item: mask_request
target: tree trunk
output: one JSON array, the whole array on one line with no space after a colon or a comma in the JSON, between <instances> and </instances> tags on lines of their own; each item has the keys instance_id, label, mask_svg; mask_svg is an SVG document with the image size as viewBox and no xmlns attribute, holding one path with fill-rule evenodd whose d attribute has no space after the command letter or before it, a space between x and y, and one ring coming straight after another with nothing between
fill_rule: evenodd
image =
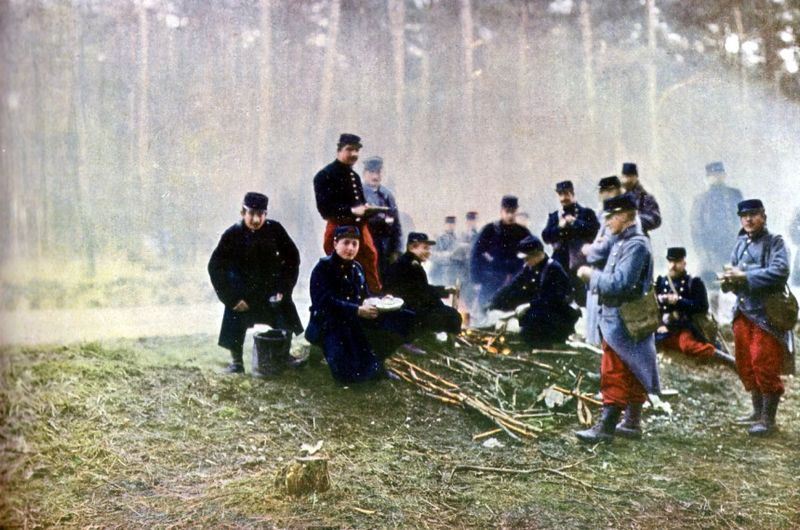
<instances>
[{"instance_id":1,"label":"tree trunk","mask_svg":"<svg viewBox=\"0 0 800 530\"><path fill-rule=\"evenodd\" d=\"M147 9L143 3L138 10L139 34L139 63L137 129L137 172L141 193L139 197L138 212L136 226L139 236L145 237L149 228L147 220L152 218L154 204L148 204L153 196L153 188L149 173L149 116L149 19Z\"/></svg>"},{"instance_id":2,"label":"tree trunk","mask_svg":"<svg viewBox=\"0 0 800 530\"><path fill-rule=\"evenodd\" d=\"M327 146L328 132L331 127L330 123L333 85L335 73L341 6L341 0L331 0L329 23L322 73L321 86L319 96L319 107L317 126L317 142L314 150L316 154L314 164L319 163L323 158Z\"/></svg>"},{"instance_id":3,"label":"tree trunk","mask_svg":"<svg viewBox=\"0 0 800 530\"><path fill-rule=\"evenodd\" d=\"M399 150L401 159L406 159L407 141L405 102L405 39L404 35L405 13L405 0L389 0L388 9L392 39L392 43L394 63L394 86L395 126L396 135L395 144Z\"/></svg>"},{"instance_id":4,"label":"tree trunk","mask_svg":"<svg viewBox=\"0 0 800 530\"><path fill-rule=\"evenodd\" d=\"M474 39L473 22L471 6L471 0L461 0L461 6L460 15L462 34L464 70L463 108L464 114L464 127L468 135L472 135L474 123L474 87L473 83L474 63L473 51Z\"/></svg>"},{"instance_id":5,"label":"tree trunk","mask_svg":"<svg viewBox=\"0 0 800 530\"><path fill-rule=\"evenodd\" d=\"M657 45L655 32L657 23L655 0L647 0L647 19L648 51L649 59L646 66L647 80L647 99L649 122L651 152L650 153L650 160L654 175L660 169L660 150L658 132L658 124L659 118L657 114L657 76L656 57Z\"/></svg>"},{"instance_id":6,"label":"tree trunk","mask_svg":"<svg viewBox=\"0 0 800 530\"><path fill-rule=\"evenodd\" d=\"M596 129L596 91L594 73L593 42L593 36L591 14L591 5L590 0L581 0L580 5L580 22L582 39L584 60L584 80L586 93L587 107L587 114L589 121L590 133L590 137L593 141L596 136L594 132ZM589 149L593 153L595 149Z\"/></svg>"},{"instance_id":7,"label":"tree trunk","mask_svg":"<svg viewBox=\"0 0 800 530\"><path fill-rule=\"evenodd\" d=\"M256 170L257 174L253 175L258 183L265 178L267 173L267 162L268 144L270 140L270 126L272 103L272 69L271 65L272 47L272 0L261 0L260 32L261 48L258 77L259 81L259 88L257 100L258 118Z\"/></svg>"}]
</instances>

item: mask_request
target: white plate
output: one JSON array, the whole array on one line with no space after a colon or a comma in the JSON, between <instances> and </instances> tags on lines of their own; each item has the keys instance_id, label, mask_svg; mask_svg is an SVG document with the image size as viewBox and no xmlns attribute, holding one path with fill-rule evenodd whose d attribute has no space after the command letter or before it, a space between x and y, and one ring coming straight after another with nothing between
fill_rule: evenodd
<instances>
[{"instance_id":1,"label":"white plate","mask_svg":"<svg viewBox=\"0 0 800 530\"><path fill-rule=\"evenodd\" d=\"M381 298L375 297L369 298L365 300L365 303L376 306L379 312L388 312L400 310L404 304L403 299L396 297L386 296Z\"/></svg>"}]
</instances>

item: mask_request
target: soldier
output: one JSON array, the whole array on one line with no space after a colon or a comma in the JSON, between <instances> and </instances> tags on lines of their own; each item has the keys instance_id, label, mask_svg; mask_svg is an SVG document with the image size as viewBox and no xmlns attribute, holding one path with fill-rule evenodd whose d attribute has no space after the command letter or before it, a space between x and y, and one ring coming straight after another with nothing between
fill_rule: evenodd
<instances>
[{"instance_id":1,"label":"soldier","mask_svg":"<svg viewBox=\"0 0 800 530\"><path fill-rule=\"evenodd\" d=\"M790 237L792 241L798 249L798 250L795 254L794 266L792 270L791 283L795 286L800 286L800 208L795 213L790 226L789 231Z\"/></svg>"},{"instance_id":2,"label":"soldier","mask_svg":"<svg viewBox=\"0 0 800 530\"><path fill-rule=\"evenodd\" d=\"M580 266L586 263L586 256L581 252L583 245L592 242L600 228L600 224L595 213L592 209L581 206L576 200L573 183L568 180L556 183L556 191L562 208L549 214L546 226L542 232L542 240L553 246L553 258L561 264L564 269L569 272L577 303L581 306L586 306L586 290L584 284L576 277L575 272Z\"/></svg>"},{"instance_id":3,"label":"soldier","mask_svg":"<svg viewBox=\"0 0 800 530\"><path fill-rule=\"evenodd\" d=\"M652 258L649 239L645 237L636 221L636 204L630 194L624 194L604 201L605 222L609 231L615 238L603 270L599 271L587 265L579 268L578 275L598 295L601 306L600 329L602 334L601 389L603 397L603 408L598 423L590 429L575 432L580 441L591 443L611 441L615 434L626 437L637 438L641 436L641 409L649 393L660 394L654 334L635 342L627 330L620 315L620 305L639 298L648 290L653 281ZM625 408L625 419L617 425L618 418Z\"/></svg>"},{"instance_id":4,"label":"soldier","mask_svg":"<svg viewBox=\"0 0 800 530\"><path fill-rule=\"evenodd\" d=\"M675 350L696 358L717 358L729 364L734 365L733 357L717 349L712 342L716 337L705 337L692 320L693 315L705 315L709 308L708 297L704 283L701 278L690 276L686 270L686 250L681 247L672 247L667 250L668 271L666 276L659 276L656 281L656 292L661 311L663 325L657 330L656 339L658 345L666 349Z\"/></svg>"},{"instance_id":5,"label":"soldier","mask_svg":"<svg viewBox=\"0 0 800 530\"><path fill-rule=\"evenodd\" d=\"M382 178L383 158L375 156L364 160L364 193L367 203L375 206L387 208L386 212L378 212L368 218L369 231L372 236L378 255L378 268L382 279L389 264L397 258L402 251L401 235L402 230L399 218L398 206L393 193L382 184Z\"/></svg>"},{"instance_id":6,"label":"soldier","mask_svg":"<svg viewBox=\"0 0 800 530\"><path fill-rule=\"evenodd\" d=\"M404 307L415 313L414 324L415 335L421 332L444 332L458 334L461 328L461 317L457 310L444 304L441 299L453 293L455 289L451 286L437 286L429 284L423 265L431 256L431 246L438 243L429 239L426 233L413 232L408 235L406 251L388 270L385 279L385 291L403 299L405 303Z\"/></svg>"},{"instance_id":7,"label":"soldier","mask_svg":"<svg viewBox=\"0 0 800 530\"><path fill-rule=\"evenodd\" d=\"M369 294L362 266L354 260L358 253L361 237L358 227L343 225L334 230L334 251L329 256L321 258L313 270L310 278L311 316L305 336L310 343L321 347L333 376L338 381L343 383L364 381L384 375L383 360L408 338L413 314L407 311L380 314L375 306L364 302Z\"/></svg>"},{"instance_id":8,"label":"soldier","mask_svg":"<svg viewBox=\"0 0 800 530\"><path fill-rule=\"evenodd\" d=\"M431 260L432 264L431 278L435 281L449 285L454 285L456 281L456 267L452 259L453 253L456 249L458 245L458 239L455 232L456 220L456 216L445 216L444 232L436 238L436 249L433 253Z\"/></svg>"},{"instance_id":9,"label":"soldier","mask_svg":"<svg viewBox=\"0 0 800 530\"><path fill-rule=\"evenodd\" d=\"M618 196L622 193L621 182L617 176L608 176L600 179L598 186L598 193L600 201L600 210L597 215L600 226L593 242L582 247L581 251L586 257L587 263L594 268L600 270L604 268L610 248L613 243L614 236L610 234L606 225L602 223L599 216L603 202L607 199ZM596 346L601 346L601 339L599 331L599 324L600 308L597 294L587 291L586 312L586 342Z\"/></svg>"},{"instance_id":10,"label":"soldier","mask_svg":"<svg viewBox=\"0 0 800 530\"><path fill-rule=\"evenodd\" d=\"M264 194L249 191L244 198L240 212L242 219L224 232L208 263L210 279L219 299L225 306L218 345L231 351L232 362L225 371L229 373L244 373L243 356L243 345L247 329L258 323L262 323L299 334L304 330L291 295L298 278L300 259L297 247L280 223L266 218L268 199Z\"/></svg>"},{"instance_id":11,"label":"soldier","mask_svg":"<svg viewBox=\"0 0 800 530\"><path fill-rule=\"evenodd\" d=\"M517 255L517 246L523 239L531 234L527 229L515 223L514 219L518 204L518 200L516 196L507 195L502 198L501 205L500 220L486 225L482 229L471 251L470 268L473 283L479 286L479 302L481 307L486 306L500 288L509 283L511 279L522 268L523 262Z\"/></svg>"},{"instance_id":12,"label":"soldier","mask_svg":"<svg viewBox=\"0 0 800 530\"><path fill-rule=\"evenodd\" d=\"M574 331L574 326L579 316L579 310L571 306L572 292L569 277L559 262L551 258L545 253L542 241L532 234L522 240L518 246L519 256L526 261L523 269L514 278L510 284L500 289L495 295L490 305L491 309L511 310L518 309L522 338L531 346L551 345L555 343L563 343Z\"/></svg>"},{"instance_id":13,"label":"soldier","mask_svg":"<svg viewBox=\"0 0 800 530\"><path fill-rule=\"evenodd\" d=\"M737 371L745 389L751 393L753 412L749 417L739 418L744 422L754 422L749 431L749 435L760 436L769 434L775 430L775 419L778 405L785 388L780 377L783 357L787 350L791 332L783 332L775 328L768 318L764 301L768 294L782 291L789 277L788 254L782 236L768 232L766 225L767 218L762 201L755 199L740 201L737 208L742 228L731 256L731 266L727 266L722 278L721 288L723 292L733 291L737 296L734 312L733 328Z\"/></svg>"},{"instance_id":14,"label":"soldier","mask_svg":"<svg viewBox=\"0 0 800 530\"><path fill-rule=\"evenodd\" d=\"M314 178L314 186L317 208L322 217L327 221L323 244L324 252L329 255L333 252L333 235L337 226L350 225L359 227L361 238L357 259L364 269L370 290L374 293L380 293L381 285L378 273L378 255L367 222L367 216L375 212L374 207L367 203L360 178L353 168L358 159L359 152L362 146L360 137L353 134L343 133L338 140L336 159L318 172Z\"/></svg>"},{"instance_id":15,"label":"soldier","mask_svg":"<svg viewBox=\"0 0 800 530\"><path fill-rule=\"evenodd\" d=\"M739 230L739 223L734 213L737 205L742 199L742 194L738 189L730 187L725 184L726 173L722 162L713 162L705 165L708 189L696 197L691 209L691 232L693 241L698 253L700 271L700 277L706 282L713 282L716 278L714 272L719 269L720 265L728 261L730 249L729 235Z\"/></svg>"},{"instance_id":16,"label":"soldier","mask_svg":"<svg viewBox=\"0 0 800 530\"><path fill-rule=\"evenodd\" d=\"M471 249L472 248L479 235L477 227L478 213L477 211L468 211L465 216L465 231L461 236L462 242L467 243Z\"/></svg>"},{"instance_id":17,"label":"soldier","mask_svg":"<svg viewBox=\"0 0 800 530\"><path fill-rule=\"evenodd\" d=\"M639 181L638 170L636 163L627 162L623 163L621 181L624 192L632 194L634 198L644 235L648 235L650 231L654 230L660 226L662 221L659 205L654 197L645 190Z\"/></svg>"}]
</instances>

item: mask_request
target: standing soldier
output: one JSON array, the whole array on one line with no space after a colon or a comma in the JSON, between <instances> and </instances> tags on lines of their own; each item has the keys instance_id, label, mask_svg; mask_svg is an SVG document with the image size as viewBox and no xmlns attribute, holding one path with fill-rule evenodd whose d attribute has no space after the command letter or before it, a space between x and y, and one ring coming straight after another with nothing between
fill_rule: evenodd
<instances>
[{"instance_id":1,"label":"standing soldier","mask_svg":"<svg viewBox=\"0 0 800 530\"><path fill-rule=\"evenodd\" d=\"M631 195L625 194L606 200L603 207L609 232L616 237L602 272L586 265L579 268L578 275L598 295L601 306L600 327L602 335L601 387L603 407L598 423L590 429L576 432L576 436L583 442L593 443L611 440L615 434L636 439L641 436L641 411L649 393L660 394L654 335L650 334L638 341L634 340L625 327L620 314L620 305L641 298L653 282L653 265L649 239L643 234L636 221L636 205ZM617 426L617 422L624 408L626 418Z\"/></svg>"},{"instance_id":2,"label":"standing soldier","mask_svg":"<svg viewBox=\"0 0 800 530\"><path fill-rule=\"evenodd\" d=\"M795 286L800 286L800 208L795 213L790 226L789 231L790 237L792 241L798 249L795 254L794 266L792 272L792 279L791 283Z\"/></svg>"},{"instance_id":3,"label":"standing soldier","mask_svg":"<svg viewBox=\"0 0 800 530\"><path fill-rule=\"evenodd\" d=\"M662 316L662 326L657 330L656 339L657 343L664 348L679 351L690 356L700 358L718 358L729 364L734 365L733 357L716 349L713 343L716 337L705 337L702 331L694 323L692 317L696 315L705 315L709 308L708 295L702 278L690 276L686 270L686 250L680 246L667 249L668 275L658 277L656 281L656 292Z\"/></svg>"},{"instance_id":4,"label":"standing soldier","mask_svg":"<svg viewBox=\"0 0 800 530\"><path fill-rule=\"evenodd\" d=\"M696 197L691 209L691 229L692 239L698 254L701 278L706 282L713 282L716 278L714 273L724 263L728 261L730 249L730 235L739 230L739 222L735 214L736 206L743 198L739 190L725 184L726 173L722 162L713 162L705 165L708 189Z\"/></svg>"},{"instance_id":5,"label":"standing soldier","mask_svg":"<svg viewBox=\"0 0 800 530\"><path fill-rule=\"evenodd\" d=\"M600 227L592 243L583 246L582 252L586 257L587 263L594 268L600 270L604 268L614 237L609 233L608 228L600 219L600 214L603 202L607 199L618 196L622 193L621 182L617 176L608 176L600 179L598 186L598 193L600 201L600 208L597 215ZM597 294L587 291L586 314L586 340L590 345L601 346L601 339L599 329L600 308Z\"/></svg>"},{"instance_id":6,"label":"standing soldier","mask_svg":"<svg viewBox=\"0 0 800 530\"><path fill-rule=\"evenodd\" d=\"M450 285L455 285L457 270L452 258L455 251L458 245L458 239L455 232L456 220L456 216L445 216L444 232L438 236L435 242L436 248L431 259L432 263L431 277L433 281Z\"/></svg>"},{"instance_id":7,"label":"standing soldier","mask_svg":"<svg viewBox=\"0 0 800 530\"><path fill-rule=\"evenodd\" d=\"M563 343L574 331L574 327L580 312L571 306L572 296L572 288L569 277L559 262L551 258L545 253L542 241L532 234L521 241L518 247L518 251L525 261L525 266L514 278L511 283L498 291L491 302L491 309L512 310L517 309L522 337L529 346L551 345L555 343Z\"/></svg>"},{"instance_id":8,"label":"standing soldier","mask_svg":"<svg viewBox=\"0 0 800 530\"><path fill-rule=\"evenodd\" d=\"M634 202L636 206L644 235L648 235L650 231L654 230L660 226L662 221L659 205L654 197L645 190L639 181L638 170L636 163L627 162L623 163L621 181L625 193L630 193L634 198Z\"/></svg>"},{"instance_id":9,"label":"standing soldier","mask_svg":"<svg viewBox=\"0 0 800 530\"><path fill-rule=\"evenodd\" d=\"M485 307L492 299L496 292L510 281L522 267L524 261L517 257L517 247L522 240L531 234L527 229L515 223L514 219L518 206L518 200L516 196L507 195L502 198L501 205L500 220L486 225L482 229L471 251L470 263L472 280L474 284L479 286L479 302L481 307Z\"/></svg>"},{"instance_id":10,"label":"standing soldier","mask_svg":"<svg viewBox=\"0 0 800 530\"><path fill-rule=\"evenodd\" d=\"M383 158L375 156L364 160L364 192L367 203L376 206L386 208L387 211L377 213L369 217L368 224L378 255L379 272L382 279L389 264L397 258L402 251L401 236L402 232L397 203L392 192L382 185L382 178Z\"/></svg>"},{"instance_id":11,"label":"standing soldier","mask_svg":"<svg viewBox=\"0 0 800 530\"><path fill-rule=\"evenodd\" d=\"M751 393L753 414L740 420L754 422L749 431L750 435L761 436L771 433L775 428L775 419L778 405L785 388L780 378L783 357L787 350L791 331L784 332L776 328L768 317L764 301L770 293L779 293L784 289L789 276L788 254L782 236L767 231L766 222L767 218L762 201L755 199L740 201L737 208L742 228L731 256L731 266L725 268L722 278L721 288L723 292L733 291L737 296L734 312L733 328L737 371L745 389Z\"/></svg>"},{"instance_id":12,"label":"standing soldier","mask_svg":"<svg viewBox=\"0 0 800 530\"><path fill-rule=\"evenodd\" d=\"M329 256L321 258L313 270L310 279L311 315L305 337L311 343L321 347L332 374L337 381L345 383L369 380L384 375L383 360L407 339L410 330L412 314L408 311L380 314L375 306L365 302L369 294L362 266L354 260L357 255L361 237L358 227L343 225L334 230L334 250Z\"/></svg>"},{"instance_id":13,"label":"standing soldier","mask_svg":"<svg viewBox=\"0 0 800 530\"><path fill-rule=\"evenodd\" d=\"M337 226L350 225L360 227L361 241L356 259L363 267L370 290L374 293L380 293L381 287L378 271L378 255L367 222L367 216L375 212L374 207L367 202L359 175L353 169L362 146L360 137L353 134L342 133L338 141L336 159L318 172L314 178L314 186L317 208L322 217L327 221L323 244L324 252L329 255L333 252L333 235Z\"/></svg>"},{"instance_id":14,"label":"standing soldier","mask_svg":"<svg viewBox=\"0 0 800 530\"><path fill-rule=\"evenodd\" d=\"M478 237L479 233L477 228L478 212L476 211L468 211L465 216L465 231L462 233L461 238L463 242L468 244L471 249Z\"/></svg>"},{"instance_id":15,"label":"standing soldier","mask_svg":"<svg viewBox=\"0 0 800 530\"><path fill-rule=\"evenodd\" d=\"M580 251L584 245L593 241L599 229L600 225L595 213L592 209L584 207L577 203L572 181L566 180L556 184L556 191L562 208L549 214L546 226L542 232L542 240L553 246L553 257L569 273L578 305L586 306L586 290L584 285L575 274L578 268L586 263L586 256Z\"/></svg>"},{"instance_id":16,"label":"standing soldier","mask_svg":"<svg viewBox=\"0 0 800 530\"><path fill-rule=\"evenodd\" d=\"M240 213L242 220L227 229L223 234L208 263L210 279L219 299L225 306L219 341L220 346L230 350L232 361L225 372L230 373L244 373L243 356L243 345L247 329L259 322L298 334L304 331L291 296L299 274L300 257L297 247L280 223L266 218L268 197L258 192L248 192L244 198Z\"/></svg>"},{"instance_id":17,"label":"standing soldier","mask_svg":"<svg viewBox=\"0 0 800 530\"><path fill-rule=\"evenodd\" d=\"M462 281L460 296L460 300L468 313L477 313L475 306L477 299L475 288L471 280L470 258L472 250L479 235L477 227L478 215L478 211L468 211L465 215L465 229L460 236L460 244L455 254L455 260L458 271L458 276Z\"/></svg>"}]
</instances>

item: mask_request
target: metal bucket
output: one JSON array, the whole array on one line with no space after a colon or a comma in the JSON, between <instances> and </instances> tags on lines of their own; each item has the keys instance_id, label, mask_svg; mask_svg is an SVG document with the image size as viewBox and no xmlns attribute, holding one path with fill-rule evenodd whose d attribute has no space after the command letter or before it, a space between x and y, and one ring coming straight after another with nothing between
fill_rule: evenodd
<instances>
[{"instance_id":1,"label":"metal bucket","mask_svg":"<svg viewBox=\"0 0 800 530\"><path fill-rule=\"evenodd\" d=\"M278 374L285 369L290 359L290 351L292 338L289 330L272 329L267 331L254 334L254 340L252 360L252 371L255 376L270 376Z\"/></svg>"}]
</instances>

